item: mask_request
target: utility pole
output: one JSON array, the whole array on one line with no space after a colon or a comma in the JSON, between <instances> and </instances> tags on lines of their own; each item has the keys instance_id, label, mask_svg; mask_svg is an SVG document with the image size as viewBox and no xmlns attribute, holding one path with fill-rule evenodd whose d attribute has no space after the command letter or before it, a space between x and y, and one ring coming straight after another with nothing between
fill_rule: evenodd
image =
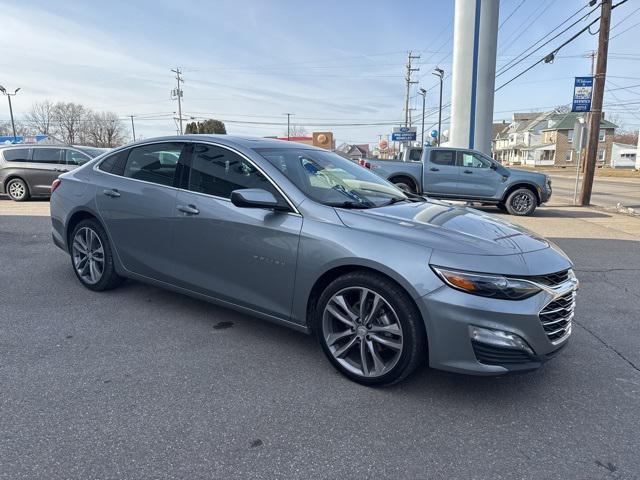
<instances>
[{"instance_id":1,"label":"utility pole","mask_svg":"<svg viewBox=\"0 0 640 480\"><path fill-rule=\"evenodd\" d=\"M412 73L421 70L418 68L412 68L412 61L415 59L419 59L421 55L412 55L411 51L409 51L408 56L406 67L406 74L405 78L406 84L405 111L405 126L408 127L410 126L410 114L409 105L410 87L412 84L416 84L419 82L411 80Z\"/></svg>"},{"instance_id":2,"label":"utility pole","mask_svg":"<svg viewBox=\"0 0 640 480\"><path fill-rule=\"evenodd\" d=\"M598 49L596 59L596 71L594 79L594 85L591 109L589 120L589 133L587 145L587 152L585 162L585 168L580 197L580 206L588 206L590 203L597 156L600 125L602 114L602 110L607 64L608 46L612 4L612 0L601 0L601 10Z\"/></svg>"},{"instance_id":3,"label":"utility pole","mask_svg":"<svg viewBox=\"0 0 640 480\"><path fill-rule=\"evenodd\" d=\"M427 91L423 88L419 88L419 93L422 97L423 98L422 103L422 112L421 133L421 146L424 147L424 133L425 113L426 95Z\"/></svg>"},{"instance_id":4,"label":"utility pole","mask_svg":"<svg viewBox=\"0 0 640 480\"><path fill-rule=\"evenodd\" d=\"M135 130L134 119L134 115L130 115L131 121L132 130L133 140L134 142L136 139Z\"/></svg>"},{"instance_id":5,"label":"utility pole","mask_svg":"<svg viewBox=\"0 0 640 480\"><path fill-rule=\"evenodd\" d=\"M177 88L172 91L172 96L177 98L178 104L179 128L179 134L182 135L184 131L183 128L183 124L181 103L183 94L180 84L185 82L181 76L181 72L178 66L176 69L171 69L172 72L176 73Z\"/></svg>"},{"instance_id":6,"label":"utility pole","mask_svg":"<svg viewBox=\"0 0 640 480\"><path fill-rule=\"evenodd\" d=\"M432 73L433 74L439 77L439 102L438 123L438 127L437 144L439 147L441 142L442 112L442 98L443 84L444 70L436 66Z\"/></svg>"},{"instance_id":7,"label":"utility pole","mask_svg":"<svg viewBox=\"0 0 640 480\"><path fill-rule=\"evenodd\" d=\"M290 119L291 115L294 115L291 113L285 113L286 116L287 114L287 140L290 141Z\"/></svg>"},{"instance_id":8,"label":"utility pole","mask_svg":"<svg viewBox=\"0 0 640 480\"><path fill-rule=\"evenodd\" d=\"M0 87L0 92L7 96L9 105L10 115L12 126L14 140L14 144L17 140L17 137L12 107L11 97L16 95L20 89L20 88L15 89L14 93L9 93L1 84Z\"/></svg>"}]
</instances>

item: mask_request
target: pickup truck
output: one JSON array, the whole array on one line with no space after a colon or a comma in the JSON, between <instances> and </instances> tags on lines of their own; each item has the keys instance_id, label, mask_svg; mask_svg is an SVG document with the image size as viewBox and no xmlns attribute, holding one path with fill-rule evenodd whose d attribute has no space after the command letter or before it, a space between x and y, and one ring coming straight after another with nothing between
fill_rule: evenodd
<instances>
[{"instance_id":1,"label":"pickup truck","mask_svg":"<svg viewBox=\"0 0 640 480\"><path fill-rule=\"evenodd\" d=\"M440 147L431 147L419 148L413 147L407 150L400 161L386 160L367 160L367 165L372 171L395 184L408 192L427 195L434 198L467 201L493 205L513 215L524 216L533 214L536 207L548 201L552 194L551 181L547 175L523 170L509 169L487 156L477 151L467 149Z\"/></svg>"}]
</instances>

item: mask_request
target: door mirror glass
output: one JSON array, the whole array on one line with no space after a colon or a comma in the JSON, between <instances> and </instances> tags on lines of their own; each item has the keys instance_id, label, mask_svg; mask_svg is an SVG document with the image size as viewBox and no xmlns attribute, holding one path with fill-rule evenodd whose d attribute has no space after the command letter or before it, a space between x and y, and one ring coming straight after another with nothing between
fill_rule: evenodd
<instances>
[{"instance_id":1,"label":"door mirror glass","mask_svg":"<svg viewBox=\"0 0 640 480\"><path fill-rule=\"evenodd\" d=\"M231 192L231 201L235 206L243 208L258 208L277 209L281 205L272 193L262 189L239 189Z\"/></svg>"}]
</instances>

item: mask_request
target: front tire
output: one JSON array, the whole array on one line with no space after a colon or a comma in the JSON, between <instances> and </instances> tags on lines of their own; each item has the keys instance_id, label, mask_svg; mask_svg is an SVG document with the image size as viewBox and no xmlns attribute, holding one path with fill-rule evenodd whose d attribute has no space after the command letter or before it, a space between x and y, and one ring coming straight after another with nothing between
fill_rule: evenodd
<instances>
[{"instance_id":1,"label":"front tire","mask_svg":"<svg viewBox=\"0 0 640 480\"><path fill-rule=\"evenodd\" d=\"M94 291L103 291L112 289L119 285L123 280L115 271L112 249L105 231L100 223L92 219L87 219L78 223L74 229L70 238L71 242L70 249L72 263L75 274L84 287Z\"/></svg>"},{"instance_id":2,"label":"front tire","mask_svg":"<svg viewBox=\"0 0 640 480\"><path fill-rule=\"evenodd\" d=\"M10 198L15 201L19 202L28 200L30 198L30 194L29 189L25 181L19 178L14 178L9 181L6 186L6 191Z\"/></svg>"},{"instance_id":3,"label":"front tire","mask_svg":"<svg viewBox=\"0 0 640 480\"><path fill-rule=\"evenodd\" d=\"M387 386L405 379L424 361L427 345L423 321L411 299L404 290L391 280L377 274L361 271L343 275L330 283L319 298L313 320L314 328L325 355L338 371L355 382L369 386Z\"/></svg>"},{"instance_id":4,"label":"front tire","mask_svg":"<svg viewBox=\"0 0 640 480\"><path fill-rule=\"evenodd\" d=\"M512 192L508 197L506 203L506 208L509 214L517 216L528 216L533 214L537 206L537 197L532 191L526 188L521 188Z\"/></svg>"}]
</instances>

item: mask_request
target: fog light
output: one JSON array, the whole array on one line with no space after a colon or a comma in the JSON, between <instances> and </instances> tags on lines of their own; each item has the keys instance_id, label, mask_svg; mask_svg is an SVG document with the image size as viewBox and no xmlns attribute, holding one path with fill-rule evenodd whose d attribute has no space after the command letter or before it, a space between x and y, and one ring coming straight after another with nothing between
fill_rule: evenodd
<instances>
[{"instance_id":1,"label":"fog light","mask_svg":"<svg viewBox=\"0 0 640 480\"><path fill-rule=\"evenodd\" d=\"M469 334L471 339L476 342L499 347L514 348L525 352L533 356L535 355L533 351L526 341L519 336L513 333L474 326L469 326Z\"/></svg>"}]
</instances>

